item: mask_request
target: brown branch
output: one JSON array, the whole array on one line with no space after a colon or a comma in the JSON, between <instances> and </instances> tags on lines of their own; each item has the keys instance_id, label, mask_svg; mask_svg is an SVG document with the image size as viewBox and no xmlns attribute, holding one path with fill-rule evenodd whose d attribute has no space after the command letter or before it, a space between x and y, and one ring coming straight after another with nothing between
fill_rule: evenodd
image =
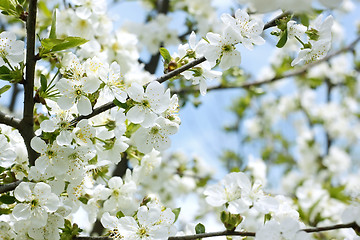
<instances>
[{"instance_id":1,"label":"brown branch","mask_svg":"<svg viewBox=\"0 0 360 240\"><path fill-rule=\"evenodd\" d=\"M169 237L168 240L193 240L203 238L213 237L220 236L242 236L255 237L255 232L247 232L229 231L219 231L221 232L216 232L206 233L191 235L181 236Z\"/></svg>"},{"instance_id":2,"label":"brown branch","mask_svg":"<svg viewBox=\"0 0 360 240\"><path fill-rule=\"evenodd\" d=\"M21 127L20 123L20 119L18 119L12 116L6 115L5 113L1 112L0 113L0 123L10 126L16 129L20 129Z\"/></svg>"},{"instance_id":3,"label":"brown branch","mask_svg":"<svg viewBox=\"0 0 360 240\"><path fill-rule=\"evenodd\" d=\"M23 181L20 180L16 181L12 183L0 185L0 194L14 190L14 189Z\"/></svg>"},{"instance_id":4,"label":"brown branch","mask_svg":"<svg viewBox=\"0 0 360 240\"><path fill-rule=\"evenodd\" d=\"M187 70L201 63L206 61L206 57L200 57L191 62L188 63L154 80L160 82L158 83L162 83L170 79ZM71 125L74 126L78 122L83 119L89 119L99 114L116 106L116 105L111 102L103 105L97 108L90 114L86 116L81 116L71 121ZM288 12L284 12L266 24L264 26L264 30L273 27L273 22L277 21L276 20L281 18L290 13Z\"/></svg>"},{"instance_id":5,"label":"brown branch","mask_svg":"<svg viewBox=\"0 0 360 240\"><path fill-rule=\"evenodd\" d=\"M275 26L277 25L276 21L288 15L292 14L292 12L290 11L286 11L284 12L275 18L268 22L264 25L264 30Z\"/></svg>"},{"instance_id":6,"label":"brown branch","mask_svg":"<svg viewBox=\"0 0 360 240\"><path fill-rule=\"evenodd\" d=\"M34 135L33 125L34 123L34 84L36 59L35 56L35 41L36 33L35 35L36 25L37 0L30 0L29 2L28 17L26 23L27 46L26 59L26 70L24 86L24 105L23 118L21 122L21 127L19 130L23 138L28 152L29 164L33 166L38 155L30 146L30 142Z\"/></svg>"},{"instance_id":7,"label":"brown branch","mask_svg":"<svg viewBox=\"0 0 360 240\"><path fill-rule=\"evenodd\" d=\"M338 224L330 226L321 227L309 228L303 229L301 230L310 233L326 231L335 230L345 228L350 228L357 229L360 227L355 223L357 222L351 222L353 223L339 224Z\"/></svg>"},{"instance_id":8,"label":"brown branch","mask_svg":"<svg viewBox=\"0 0 360 240\"><path fill-rule=\"evenodd\" d=\"M169 237L168 240L193 240L203 238L222 236L238 236L251 237L255 237L256 233L255 232L235 231L218 231L220 232L215 232L198 234L181 236L177 236ZM330 225L332 226L319 227L300 229L300 231L304 231L310 233L321 232L325 231L336 230L346 228L359 229L359 226L354 222L351 223L341 224ZM109 240L113 238L105 237L91 237L81 236L77 236L72 238L75 240Z\"/></svg>"},{"instance_id":9,"label":"brown branch","mask_svg":"<svg viewBox=\"0 0 360 240\"><path fill-rule=\"evenodd\" d=\"M84 119L89 119L99 114L111 109L112 108L116 106L113 102L109 102L97 108L95 108L91 114L84 116L80 116L76 118L71 121L70 126L74 126L80 121Z\"/></svg>"},{"instance_id":10,"label":"brown branch","mask_svg":"<svg viewBox=\"0 0 360 240\"><path fill-rule=\"evenodd\" d=\"M231 89L238 88L249 88L254 86L258 86L263 84L270 83L287 78L288 78L300 75L305 73L310 69L315 66L323 62L327 61L336 56L346 52L351 51L355 48L356 44L360 41L360 36L358 36L355 40L348 45L348 46L338 50L328 55L324 58L314 62L292 71L289 71L283 74L275 76L275 77L263 80L256 81L245 83L238 85L234 86L234 85L225 86L221 85L213 87L211 87L207 89L208 91L215 90ZM192 92L199 91L199 89L197 88L189 88L185 89L182 89L178 91L173 91L173 93L178 93L180 94L186 92Z\"/></svg>"}]
</instances>

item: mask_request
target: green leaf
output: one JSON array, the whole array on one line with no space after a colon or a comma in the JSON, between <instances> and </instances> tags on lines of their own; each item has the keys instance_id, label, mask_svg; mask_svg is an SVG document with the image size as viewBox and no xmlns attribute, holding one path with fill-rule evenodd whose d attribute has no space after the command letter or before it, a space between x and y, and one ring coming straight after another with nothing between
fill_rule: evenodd
<instances>
[{"instance_id":1,"label":"green leaf","mask_svg":"<svg viewBox=\"0 0 360 240\"><path fill-rule=\"evenodd\" d=\"M6 208L0 208L0 215L7 214L7 215L11 213L11 210Z\"/></svg>"},{"instance_id":2,"label":"green leaf","mask_svg":"<svg viewBox=\"0 0 360 240\"><path fill-rule=\"evenodd\" d=\"M41 85L40 90L44 92L46 91L47 87L47 79L42 73L40 76L40 81Z\"/></svg>"},{"instance_id":3,"label":"green leaf","mask_svg":"<svg viewBox=\"0 0 360 240\"><path fill-rule=\"evenodd\" d=\"M52 51L54 52L56 51L60 51L68 49L79 46L87 42L88 42L88 40L78 37L66 37L64 40L64 42L53 47Z\"/></svg>"},{"instance_id":4,"label":"green leaf","mask_svg":"<svg viewBox=\"0 0 360 240\"><path fill-rule=\"evenodd\" d=\"M122 103L115 98L113 101L113 103L117 106L121 108L126 109L128 108L128 105L126 103Z\"/></svg>"},{"instance_id":5,"label":"green leaf","mask_svg":"<svg viewBox=\"0 0 360 240\"><path fill-rule=\"evenodd\" d=\"M42 54L46 54L51 52L55 52L64 50L79 46L87 42L88 40L78 37L67 37L63 39L52 39L48 38L44 39L41 40L41 44L44 49L42 52Z\"/></svg>"},{"instance_id":6,"label":"green leaf","mask_svg":"<svg viewBox=\"0 0 360 240\"><path fill-rule=\"evenodd\" d=\"M65 40L63 39L55 39L45 38L47 39L42 39L41 42L42 47L49 51L52 50L53 47L60 44L64 43Z\"/></svg>"},{"instance_id":7,"label":"green leaf","mask_svg":"<svg viewBox=\"0 0 360 240\"><path fill-rule=\"evenodd\" d=\"M49 39L56 39L56 11L54 10L52 18L51 28L50 30Z\"/></svg>"},{"instance_id":8,"label":"green leaf","mask_svg":"<svg viewBox=\"0 0 360 240\"><path fill-rule=\"evenodd\" d=\"M169 52L166 48L160 48L159 51L161 55L164 59L166 63L169 63L171 60L171 56Z\"/></svg>"},{"instance_id":9,"label":"green leaf","mask_svg":"<svg viewBox=\"0 0 360 240\"><path fill-rule=\"evenodd\" d=\"M15 198L14 196L6 195L2 195L4 196L0 196L0 201L5 204L11 204L15 202Z\"/></svg>"},{"instance_id":10,"label":"green leaf","mask_svg":"<svg viewBox=\"0 0 360 240\"><path fill-rule=\"evenodd\" d=\"M174 223L176 222L181 211L181 208L176 208L171 211L175 214L175 218Z\"/></svg>"},{"instance_id":11,"label":"green leaf","mask_svg":"<svg viewBox=\"0 0 360 240\"><path fill-rule=\"evenodd\" d=\"M10 69L9 69L4 65L0 67L0 75L5 74L9 74L10 73Z\"/></svg>"},{"instance_id":12,"label":"green leaf","mask_svg":"<svg viewBox=\"0 0 360 240\"><path fill-rule=\"evenodd\" d=\"M195 228L196 234L200 234L205 233L205 226L203 224L199 223L195 226Z\"/></svg>"},{"instance_id":13,"label":"green leaf","mask_svg":"<svg viewBox=\"0 0 360 240\"><path fill-rule=\"evenodd\" d=\"M0 96L11 88L11 86L10 85L6 85L1 88L0 89Z\"/></svg>"},{"instance_id":14,"label":"green leaf","mask_svg":"<svg viewBox=\"0 0 360 240\"><path fill-rule=\"evenodd\" d=\"M0 3L0 10L4 11L8 13L10 12L14 12L16 8L16 7L13 3L12 1L8 0L1 0Z\"/></svg>"},{"instance_id":15,"label":"green leaf","mask_svg":"<svg viewBox=\"0 0 360 240\"><path fill-rule=\"evenodd\" d=\"M124 213L122 211L118 211L116 214L116 217L119 218L125 217Z\"/></svg>"},{"instance_id":16,"label":"green leaf","mask_svg":"<svg viewBox=\"0 0 360 240\"><path fill-rule=\"evenodd\" d=\"M282 33L280 39L277 44L276 47L281 48L286 44L287 40L287 29L285 29Z\"/></svg>"}]
</instances>

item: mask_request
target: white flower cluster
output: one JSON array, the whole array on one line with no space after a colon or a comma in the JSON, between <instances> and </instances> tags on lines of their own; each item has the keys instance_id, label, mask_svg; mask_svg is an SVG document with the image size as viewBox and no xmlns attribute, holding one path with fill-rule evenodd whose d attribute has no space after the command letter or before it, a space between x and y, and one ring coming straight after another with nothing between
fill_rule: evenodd
<instances>
[{"instance_id":1,"label":"white flower cluster","mask_svg":"<svg viewBox=\"0 0 360 240\"><path fill-rule=\"evenodd\" d=\"M331 28L333 24L333 17L331 16L326 17L324 21L322 22L323 15L319 15L312 24L311 24L306 32L309 39L309 43L305 45L299 53L297 57L292 61L291 65L293 66L301 62L301 61L305 61L305 63L309 63L324 58L329 50L331 46ZM287 26L288 30L289 37L296 37L299 41L302 35L305 31L304 26L297 24L293 21L289 21Z\"/></svg>"}]
</instances>

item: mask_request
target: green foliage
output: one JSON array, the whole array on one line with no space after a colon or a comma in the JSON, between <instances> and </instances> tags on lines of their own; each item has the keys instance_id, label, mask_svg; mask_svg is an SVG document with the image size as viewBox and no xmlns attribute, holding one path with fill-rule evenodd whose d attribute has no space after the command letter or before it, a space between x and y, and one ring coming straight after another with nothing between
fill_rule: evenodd
<instances>
[{"instance_id":1,"label":"green foliage","mask_svg":"<svg viewBox=\"0 0 360 240\"><path fill-rule=\"evenodd\" d=\"M240 214L231 214L231 213L226 211L222 211L220 215L220 219L223 224L224 224L225 228L229 231L234 231L238 225L242 222L243 218Z\"/></svg>"},{"instance_id":2,"label":"green foliage","mask_svg":"<svg viewBox=\"0 0 360 240\"><path fill-rule=\"evenodd\" d=\"M279 41L278 42L276 46L276 47L280 48L284 47L285 43L286 44L288 37L288 33L286 28L283 32L281 32Z\"/></svg>"},{"instance_id":3,"label":"green foliage","mask_svg":"<svg viewBox=\"0 0 360 240\"><path fill-rule=\"evenodd\" d=\"M22 82L23 78L22 76L23 74L23 65L20 65L20 68L16 67L12 69L12 70L7 67L4 65L0 67L0 79L7 81L8 81L11 83L17 83Z\"/></svg>"},{"instance_id":4,"label":"green foliage","mask_svg":"<svg viewBox=\"0 0 360 240\"><path fill-rule=\"evenodd\" d=\"M125 217L124 213L122 211L118 211L116 214L116 217L119 218Z\"/></svg>"},{"instance_id":5,"label":"green foliage","mask_svg":"<svg viewBox=\"0 0 360 240\"><path fill-rule=\"evenodd\" d=\"M24 11L22 6L20 5L23 4L23 1L11 0L1 0L0 3L0 10L2 11L1 13L5 15L10 15L18 18L22 18L20 17L23 16Z\"/></svg>"},{"instance_id":6,"label":"green foliage","mask_svg":"<svg viewBox=\"0 0 360 240\"><path fill-rule=\"evenodd\" d=\"M170 63L171 59L171 56L168 50L167 49L162 47L162 48L159 49L159 51L164 60L166 64Z\"/></svg>"},{"instance_id":7,"label":"green foliage","mask_svg":"<svg viewBox=\"0 0 360 240\"><path fill-rule=\"evenodd\" d=\"M82 229L79 228L77 224L73 224L72 226L71 222L67 219L65 219L65 221L64 228L61 228L62 231L60 235L60 239L63 240L70 240L74 239L75 236L79 235L80 232L82 232Z\"/></svg>"},{"instance_id":8,"label":"green foliage","mask_svg":"<svg viewBox=\"0 0 360 240\"><path fill-rule=\"evenodd\" d=\"M56 39L56 11L54 11L53 14L51 25L51 27L49 35L49 39Z\"/></svg>"},{"instance_id":9,"label":"green foliage","mask_svg":"<svg viewBox=\"0 0 360 240\"><path fill-rule=\"evenodd\" d=\"M0 98L1 96L1 95L10 89L12 87L10 85L6 85L0 88Z\"/></svg>"},{"instance_id":10,"label":"green foliage","mask_svg":"<svg viewBox=\"0 0 360 240\"><path fill-rule=\"evenodd\" d=\"M199 223L195 226L195 230L196 234L200 234L205 233L205 226L203 224Z\"/></svg>"},{"instance_id":11,"label":"green foliage","mask_svg":"<svg viewBox=\"0 0 360 240\"><path fill-rule=\"evenodd\" d=\"M0 196L0 202L4 203L5 204L12 204L16 202L16 200L14 196L10 196L9 194L5 194L5 195Z\"/></svg>"},{"instance_id":12,"label":"green foliage","mask_svg":"<svg viewBox=\"0 0 360 240\"><path fill-rule=\"evenodd\" d=\"M179 208L172 209L172 211L175 215L175 219L174 222L176 222L178 218L181 211L181 210L180 206Z\"/></svg>"},{"instance_id":13,"label":"green foliage","mask_svg":"<svg viewBox=\"0 0 360 240\"><path fill-rule=\"evenodd\" d=\"M66 37L62 39L50 38L46 38L41 40L41 44L40 53L39 52L40 57L44 57L46 55L50 53L61 51L76 47L88 42L89 41L80 37Z\"/></svg>"}]
</instances>

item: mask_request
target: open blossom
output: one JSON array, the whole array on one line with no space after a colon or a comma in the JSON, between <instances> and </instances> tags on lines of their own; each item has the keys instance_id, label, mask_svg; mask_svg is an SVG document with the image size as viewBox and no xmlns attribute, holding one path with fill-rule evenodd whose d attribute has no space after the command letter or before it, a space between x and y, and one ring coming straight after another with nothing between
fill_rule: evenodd
<instances>
[{"instance_id":1,"label":"open blossom","mask_svg":"<svg viewBox=\"0 0 360 240\"><path fill-rule=\"evenodd\" d=\"M123 217L119 219L115 217L111 216L107 212L102 216L101 221L102 225L106 228L110 229L110 236L114 239L141 240L157 240L166 239L170 236L175 235L176 229L173 224L175 220L175 214L168 208L164 209L160 206L156 205L152 205L148 206L142 206L137 210L136 218L128 216Z\"/></svg>"},{"instance_id":2,"label":"open blossom","mask_svg":"<svg viewBox=\"0 0 360 240\"><path fill-rule=\"evenodd\" d=\"M34 137L31 141L31 146L36 152L40 153L40 155L36 160L35 165L38 170L42 173L44 173L46 169L49 165L56 164L59 171L65 171L65 169L59 167L65 166L60 162L63 161L64 149L59 145L55 142L52 144L47 144L45 141L38 137Z\"/></svg>"},{"instance_id":3,"label":"open blossom","mask_svg":"<svg viewBox=\"0 0 360 240\"><path fill-rule=\"evenodd\" d=\"M303 61L307 64L324 58L331 47L331 30L333 23L333 16L328 16L323 22L321 21L323 17L322 14L315 19L314 23L309 26L307 33L310 39L309 42L311 45L311 47L307 47L302 49L299 53L297 57L292 61L291 66L293 66Z\"/></svg>"},{"instance_id":4,"label":"open blossom","mask_svg":"<svg viewBox=\"0 0 360 240\"><path fill-rule=\"evenodd\" d=\"M115 62L113 62L110 66L105 68L100 71L100 77L101 81L105 84L104 88L101 93L103 94L108 101L112 101L115 98L119 101L123 103L125 102L127 97L127 93L124 91L125 87L124 86L125 84L120 72L120 65Z\"/></svg>"},{"instance_id":5,"label":"open blossom","mask_svg":"<svg viewBox=\"0 0 360 240\"><path fill-rule=\"evenodd\" d=\"M261 190L261 184L256 181L252 187L250 180L244 173L238 172L236 173L231 173L225 176L226 177L217 184L207 187L203 194L207 195L206 200L210 205L215 206L219 206L226 205L228 209L231 213L238 214L243 212L247 210L252 206L260 212L266 213L271 209L275 209L277 206L277 202L272 198L264 195L264 194Z\"/></svg>"},{"instance_id":6,"label":"open blossom","mask_svg":"<svg viewBox=\"0 0 360 240\"><path fill-rule=\"evenodd\" d=\"M4 58L13 66L18 63L22 62L24 59L24 42L20 40L16 40L16 35L12 32L7 32L5 31L0 33L0 66L6 65L5 64Z\"/></svg>"},{"instance_id":7,"label":"open blossom","mask_svg":"<svg viewBox=\"0 0 360 240\"><path fill-rule=\"evenodd\" d=\"M144 87L137 83L133 83L127 90L129 97L135 101L134 106L128 111L126 115L128 119L132 122L137 124L141 124L142 126L147 127L153 124L156 118L156 114L160 114L164 112L169 107L170 103L170 89L164 91L164 87L157 81L152 81L147 87L145 92Z\"/></svg>"},{"instance_id":8,"label":"open blossom","mask_svg":"<svg viewBox=\"0 0 360 240\"><path fill-rule=\"evenodd\" d=\"M240 42L239 36L231 26L227 26L224 31L222 35L211 32L207 33L206 37L210 44L202 44L199 48L199 52L204 55L205 58L210 62L212 66L215 66L217 60L221 60L219 65L224 71L231 67L239 65L241 61L241 57L240 52L237 51L235 45Z\"/></svg>"},{"instance_id":9,"label":"open blossom","mask_svg":"<svg viewBox=\"0 0 360 240\"><path fill-rule=\"evenodd\" d=\"M95 78L90 76L91 77L85 77L78 81L72 81L68 79L63 78L59 80L59 81L56 85L62 95L57 102L62 109L67 110L71 108L75 103L79 114L84 115L89 115L92 111L92 106L90 101L87 95L96 91L100 85L99 80Z\"/></svg>"},{"instance_id":10,"label":"open blossom","mask_svg":"<svg viewBox=\"0 0 360 240\"><path fill-rule=\"evenodd\" d=\"M158 151L162 151L170 147L171 142L168 136L176 133L178 129L178 124L171 121L162 117L158 117L153 125L147 128L141 127L134 133L133 137L133 141L138 150L143 153L147 153L151 152L153 148Z\"/></svg>"},{"instance_id":11,"label":"open blossom","mask_svg":"<svg viewBox=\"0 0 360 240\"><path fill-rule=\"evenodd\" d=\"M300 229L300 223L294 219L290 218L291 217L287 217L278 222L274 220L271 220L265 223L265 224L260 230L256 232L256 235L255 240L280 240L278 239L287 240L308 240L312 239L311 235L310 234L303 231L299 231Z\"/></svg>"},{"instance_id":12,"label":"open blossom","mask_svg":"<svg viewBox=\"0 0 360 240\"><path fill-rule=\"evenodd\" d=\"M127 212L132 213L131 210L133 210L131 206L134 202L132 198L137 189L135 188L137 187L135 182L126 178L124 182L123 179L119 177L112 177L108 182L110 197L104 203L104 210L106 211L115 213L120 210L124 213L126 214Z\"/></svg>"},{"instance_id":13,"label":"open blossom","mask_svg":"<svg viewBox=\"0 0 360 240\"><path fill-rule=\"evenodd\" d=\"M13 164L16 157L16 154L14 150L8 141L5 135L1 134L0 135L0 149L2 149L0 153L0 166L5 168L9 167Z\"/></svg>"},{"instance_id":14,"label":"open blossom","mask_svg":"<svg viewBox=\"0 0 360 240\"><path fill-rule=\"evenodd\" d=\"M16 220L27 220L31 221L32 227L43 227L47 222L48 212L53 212L57 210L59 203L59 199L55 194L51 192L51 188L48 184L41 182L36 184L27 182L21 182L14 192L14 195L17 200L21 202L17 204L14 208L12 213Z\"/></svg>"},{"instance_id":15,"label":"open blossom","mask_svg":"<svg viewBox=\"0 0 360 240\"><path fill-rule=\"evenodd\" d=\"M262 20L251 19L246 11L239 8L235 13L235 18L228 14L223 14L221 17L222 21L229 26L231 26L235 31L238 34L239 40L245 47L251 50L254 44L261 45L265 43L265 40L260 36L263 31L264 25Z\"/></svg>"},{"instance_id":16,"label":"open blossom","mask_svg":"<svg viewBox=\"0 0 360 240\"><path fill-rule=\"evenodd\" d=\"M198 67L189 70L182 73L183 76L187 79L192 80L193 85L195 85L199 84L200 90L200 94L205 95L207 90L207 86L206 79L218 79L222 76L222 72L211 70L210 63L206 61L198 65Z\"/></svg>"}]
</instances>

